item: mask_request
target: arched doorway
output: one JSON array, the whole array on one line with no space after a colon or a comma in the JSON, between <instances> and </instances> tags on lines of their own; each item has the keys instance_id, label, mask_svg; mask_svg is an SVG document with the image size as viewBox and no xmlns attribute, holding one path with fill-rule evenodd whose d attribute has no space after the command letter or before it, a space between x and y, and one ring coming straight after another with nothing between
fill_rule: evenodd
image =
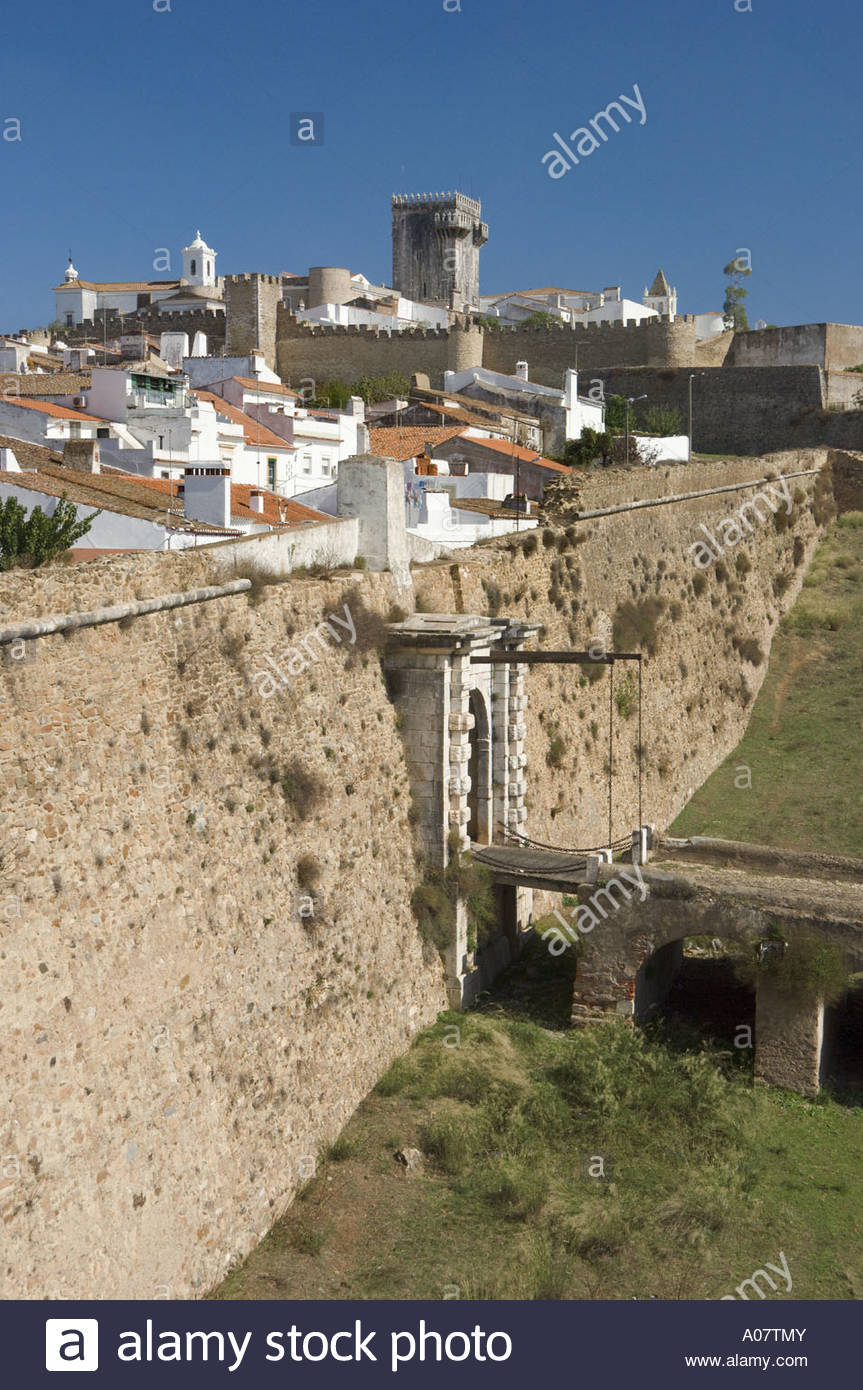
<instances>
[{"instance_id":1,"label":"arched doorway","mask_svg":"<svg viewBox=\"0 0 863 1390\"><path fill-rule=\"evenodd\" d=\"M469 698L469 709L473 719L473 725L469 733L469 752L468 773L471 785L468 795L468 837L472 843L487 844L492 843L491 828L491 747L489 718L485 701L480 691L473 689Z\"/></svg>"}]
</instances>

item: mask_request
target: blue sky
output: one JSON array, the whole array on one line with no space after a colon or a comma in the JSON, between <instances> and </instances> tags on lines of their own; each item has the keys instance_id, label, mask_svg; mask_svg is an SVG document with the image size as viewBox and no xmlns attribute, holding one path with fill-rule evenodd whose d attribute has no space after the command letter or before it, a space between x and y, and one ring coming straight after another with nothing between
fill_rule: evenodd
<instances>
[{"instance_id":1,"label":"blue sky","mask_svg":"<svg viewBox=\"0 0 863 1390\"><path fill-rule=\"evenodd\" d=\"M722 266L744 247L751 251L750 322L863 321L860 252L863 194L857 152L861 121L860 55L863 26L858 0L751 0L751 12L737 12L734 0L464 0L458 13L439 0L77 0L5 7L0 55L0 131L21 120L22 142L0 142L0 331L49 322L70 247L81 277L98 280L168 278L152 269L158 247L170 247L177 276L180 250L199 228L219 253L219 272L306 270L310 264L337 264L390 280L390 193L458 188L481 198L491 237L480 258L484 293L549 283L587 289L618 283L637 300L660 264L678 290L683 313L722 308ZM637 83L646 111L558 181L540 163L555 130L566 136ZM313 149L290 145L290 112L324 112L324 144Z\"/></svg>"}]
</instances>

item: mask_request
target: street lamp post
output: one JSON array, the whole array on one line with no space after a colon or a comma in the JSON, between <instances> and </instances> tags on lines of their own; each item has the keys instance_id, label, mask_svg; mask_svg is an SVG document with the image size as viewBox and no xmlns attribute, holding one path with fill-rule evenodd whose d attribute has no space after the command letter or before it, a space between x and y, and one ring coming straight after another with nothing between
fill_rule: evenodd
<instances>
[{"instance_id":1,"label":"street lamp post","mask_svg":"<svg viewBox=\"0 0 863 1390\"><path fill-rule=\"evenodd\" d=\"M703 376L707 374L703 371L699 373L691 373L689 376L689 437L690 459L693 453L693 382L696 376Z\"/></svg>"}]
</instances>

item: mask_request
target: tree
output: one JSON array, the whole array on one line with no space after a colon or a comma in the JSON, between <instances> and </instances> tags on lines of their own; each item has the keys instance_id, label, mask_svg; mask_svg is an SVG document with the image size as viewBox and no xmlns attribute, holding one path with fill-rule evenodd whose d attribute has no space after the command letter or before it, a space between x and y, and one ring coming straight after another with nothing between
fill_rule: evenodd
<instances>
[{"instance_id":1,"label":"tree","mask_svg":"<svg viewBox=\"0 0 863 1390\"><path fill-rule=\"evenodd\" d=\"M600 456L605 463L611 451L611 437L606 433L599 433L589 426L585 426L579 439L567 439L563 450L557 457L556 461L573 468L587 468Z\"/></svg>"},{"instance_id":2,"label":"tree","mask_svg":"<svg viewBox=\"0 0 863 1390\"><path fill-rule=\"evenodd\" d=\"M12 495L0 504L0 571L10 570L15 565L37 567L51 560L71 547L89 531L92 523L102 512L97 510L79 521L77 507L68 502L65 492L57 503L53 515L47 516L39 506L34 507L28 517L26 508Z\"/></svg>"},{"instance_id":3,"label":"tree","mask_svg":"<svg viewBox=\"0 0 863 1390\"><path fill-rule=\"evenodd\" d=\"M748 320L745 305L748 292L743 286L743 280L752 274L751 267L746 266L740 258L735 258L724 267L723 274L729 278L723 307L724 325L726 329L744 332L749 330Z\"/></svg>"},{"instance_id":4,"label":"tree","mask_svg":"<svg viewBox=\"0 0 863 1390\"><path fill-rule=\"evenodd\" d=\"M552 326L559 327L563 321L559 316L545 310L536 310L523 320L521 326L544 327L548 327Z\"/></svg>"},{"instance_id":5,"label":"tree","mask_svg":"<svg viewBox=\"0 0 863 1390\"><path fill-rule=\"evenodd\" d=\"M643 428L649 433L666 437L682 434L683 428L683 415L677 408L658 405L653 405L644 414L644 423Z\"/></svg>"},{"instance_id":6,"label":"tree","mask_svg":"<svg viewBox=\"0 0 863 1390\"><path fill-rule=\"evenodd\" d=\"M611 394L606 399L605 422L606 430L613 434L624 432L626 428L626 417L627 401L624 396Z\"/></svg>"},{"instance_id":7,"label":"tree","mask_svg":"<svg viewBox=\"0 0 863 1390\"><path fill-rule=\"evenodd\" d=\"M409 397L411 388L409 380L401 373L397 371L392 371L385 375L378 377L364 377L353 384L352 394L361 396L368 405L392 399L398 397Z\"/></svg>"}]
</instances>

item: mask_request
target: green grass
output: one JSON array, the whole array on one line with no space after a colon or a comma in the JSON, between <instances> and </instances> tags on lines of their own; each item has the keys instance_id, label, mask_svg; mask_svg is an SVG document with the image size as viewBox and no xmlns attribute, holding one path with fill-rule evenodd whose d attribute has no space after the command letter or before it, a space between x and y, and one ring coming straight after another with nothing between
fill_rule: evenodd
<instances>
[{"instance_id":1,"label":"green grass","mask_svg":"<svg viewBox=\"0 0 863 1390\"><path fill-rule=\"evenodd\" d=\"M701 834L755 841L790 848L863 855L863 548L863 512L840 516L818 549L799 598L783 622L772 646L769 669L743 740L689 802L670 830L677 835Z\"/></svg>"},{"instance_id":2,"label":"green grass","mask_svg":"<svg viewBox=\"0 0 863 1390\"><path fill-rule=\"evenodd\" d=\"M497 999L482 1012L444 1015L382 1079L345 1129L351 1156L322 1166L313 1182L248 1260L215 1292L215 1298L441 1298L455 1287L460 1297L539 1299L719 1298L784 1251L793 1278L792 1298L847 1299L863 1297L863 1112L755 1086L741 1060L660 1030L645 1032L615 1021L586 1032L564 1032L510 1017ZM509 976L510 990L541 996L539 941ZM394 1159L395 1148L420 1147L425 1167L411 1176Z\"/></svg>"}]
</instances>

